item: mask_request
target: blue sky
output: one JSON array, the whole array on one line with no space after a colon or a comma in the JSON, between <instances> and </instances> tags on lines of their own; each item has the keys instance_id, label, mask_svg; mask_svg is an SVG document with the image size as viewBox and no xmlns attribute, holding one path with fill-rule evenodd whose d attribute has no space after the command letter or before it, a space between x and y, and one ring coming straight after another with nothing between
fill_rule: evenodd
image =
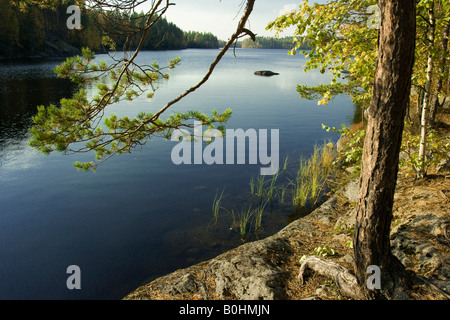
<instances>
[{"instance_id":1,"label":"blue sky","mask_svg":"<svg viewBox=\"0 0 450 320\"><path fill-rule=\"evenodd\" d=\"M232 35L243 12L243 7L240 11L241 6L247 2L243 0L172 0L176 5L170 7L166 14L167 20L174 23L182 29L186 31L213 32L220 40L226 40ZM265 36L273 36L273 33L264 30L268 23L277 17L293 9L297 8L302 0L256 0L254 9L249 21L250 22L249 29L258 35ZM316 0L313 2L324 2Z\"/></svg>"}]
</instances>

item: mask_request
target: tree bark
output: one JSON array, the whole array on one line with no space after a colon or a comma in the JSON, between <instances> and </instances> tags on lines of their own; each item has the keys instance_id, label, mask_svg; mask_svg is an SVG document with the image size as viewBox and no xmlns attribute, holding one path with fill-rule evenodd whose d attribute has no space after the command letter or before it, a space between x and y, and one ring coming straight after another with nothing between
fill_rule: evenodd
<instances>
[{"instance_id":1,"label":"tree bark","mask_svg":"<svg viewBox=\"0 0 450 320\"><path fill-rule=\"evenodd\" d=\"M393 201L397 177L400 148L405 116L410 94L415 45L415 0L378 0L381 13L381 23L378 39L378 51L373 94L368 111L368 121L362 161L362 169L357 206L357 214L354 238L354 248L357 280L360 287L368 298L391 297L401 298L401 292L396 290L409 284L403 265L391 254L390 237L390 229L393 213ZM366 285L368 268L371 264L379 267L381 271L381 290L369 290Z\"/></svg>"}]
</instances>

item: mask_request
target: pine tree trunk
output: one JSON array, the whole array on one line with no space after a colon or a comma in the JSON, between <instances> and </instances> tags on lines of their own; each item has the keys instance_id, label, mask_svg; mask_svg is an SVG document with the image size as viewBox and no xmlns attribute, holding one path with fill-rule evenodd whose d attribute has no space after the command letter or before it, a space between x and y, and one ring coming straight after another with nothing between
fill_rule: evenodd
<instances>
[{"instance_id":1,"label":"pine tree trunk","mask_svg":"<svg viewBox=\"0 0 450 320\"><path fill-rule=\"evenodd\" d=\"M368 297L382 295L392 296L398 287L402 287L408 279L405 275L404 268L401 264L391 253L390 240L390 227L393 215L392 208L397 176L400 149L405 116L410 94L412 69L414 60L415 38L415 0L379 0L378 4L381 11L381 24L378 40L378 53L375 77L373 97L368 111L368 122L364 148L359 194L357 205L357 215L354 238L354 248L356 268L356 274L359 285L365 292ZM377 265L381 271L381 291L370 291L366 286L367 272L369 265Z\"/></svg>"}]
</instances>

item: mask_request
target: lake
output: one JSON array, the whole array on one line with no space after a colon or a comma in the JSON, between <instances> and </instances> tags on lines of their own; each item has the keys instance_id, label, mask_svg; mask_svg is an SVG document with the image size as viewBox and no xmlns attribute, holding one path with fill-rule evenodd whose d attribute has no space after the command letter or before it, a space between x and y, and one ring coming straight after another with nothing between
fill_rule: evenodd
<instances>
[{"instance_id":1,"label":"lake","mask_svg":"<svg viewBox=\"0 0 450 320\"><path fill-rule=\"evenodd\" d=\"M57 104L62 97L70 97L76 88L68 81L56 78L52 70L61 60L1 62L0 67L0 299L120 299L139 286L154 278L213 257L243 243L239 233L233 226L229 212L247 206L250 196L249 181L258 176L262 164L173 164L170 154L177 142L155 137L133 153L111 158L101 165L95 173L77 171L72 164L76 161L92 161L93 154L53 154L45 156L27 146L28 132L38 105ZM331 76L316 71L304 72L304 55L288 56L286 50L236 49L236 57L229 51L206 84L171 108L162 118L173 112L195 109L210 114L213 109L220 111L230 108L234 112L226 125L227 129L279 130L279 147L280 167L288 159L287 171L295 172L300 157L311 154L315 144L338 139L337 133L326 133L320 124L339 127L343 123L348 125L353 122L355 107L347 96L337 96L326 106L300 98L296 90L296 84L327 83ZM170 72L170 80L161 82L153 99L139 98L131 103L125 102L112 106L108 112L132 117L143 111L154 112L200 80L217 54L219 50L190 50L142 52L136 60L142 64L158 61L162 67L172 58L180 56L182 63ZM300 216L289 203L267 207L262 219L262 231L249 236L249 241L273 234ZM81 273L81 289L68 290L66 283L69 275L66 268L71 265L79 266ZM212 206L216 193L224 191L223 209L217 227L212 224ZM272 77L263 77L252 74L258 70L271 70L280 74ZM107 55L99 55L98 59L107 59Z\"/></svg>"}]
</instances>

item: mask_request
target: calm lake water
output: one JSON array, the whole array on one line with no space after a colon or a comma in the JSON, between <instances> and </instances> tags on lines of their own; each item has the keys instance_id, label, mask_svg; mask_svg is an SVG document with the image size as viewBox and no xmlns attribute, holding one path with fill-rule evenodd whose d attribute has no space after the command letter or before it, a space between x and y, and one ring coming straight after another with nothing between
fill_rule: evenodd
<instances>
[{"instance_id":1,"label":"calm lake water","mask_svg":"<svg viewBox=\"0 0 450 320\"><path fill-rule=\"evenodd\" d=\"M61 98L71 96L75 89L69 82L55 77L51 69L61 61L28 62L1 62L0 67L0 299L119 299L151 279L215 256L242 243L239 232L231 226L231 216L223 211L217 227L212 226L212 204L217 191L224 191L224 208L238 210L249 202L249 179L258 176L261 165L174 165L171 160L171 150L178 143L156 138L131 154L110 158L94 173L79 172L73 166L74 161L92 161L92 154L69 155L53 154L45 156L27 146L28 130L37 105L57 104ZM328 83L329 76L313 71L304 73L305 58L301 55L288 56L286 50L271 50L239 49L234 56L230 51L220 63L210 80L201 88L170 109L174 112L195 109L208 113L214 109L221 111L231 107L233 115L226 125L226 129L280 129L280 162L288 156L288 172L295 172L300 156L309 156L315 144L330 139L336 142L338 135L322 130L321 123L332 126L352 123L355 107L346 96L338 96L327 106L318 106L316 101L301 100L296 90L296 84ZM142 99L113 106L109 112L132 116L142 111L153 112L201 79L218 52L214 50L183 50L179 51L142 52L137 61L143 63L159 62L163 66L172 58L180 55L182 63L170 72L171 80L161 82L153 100ZM274 233L298 217L289 203L269 207L263 215L263 229L256 237L264 237ZM68 290L66 268L75 264L81 269L81 290ZM267 69L281 73L273 77L257 77L252 72Z\"/></svg>"}]
</instances>

